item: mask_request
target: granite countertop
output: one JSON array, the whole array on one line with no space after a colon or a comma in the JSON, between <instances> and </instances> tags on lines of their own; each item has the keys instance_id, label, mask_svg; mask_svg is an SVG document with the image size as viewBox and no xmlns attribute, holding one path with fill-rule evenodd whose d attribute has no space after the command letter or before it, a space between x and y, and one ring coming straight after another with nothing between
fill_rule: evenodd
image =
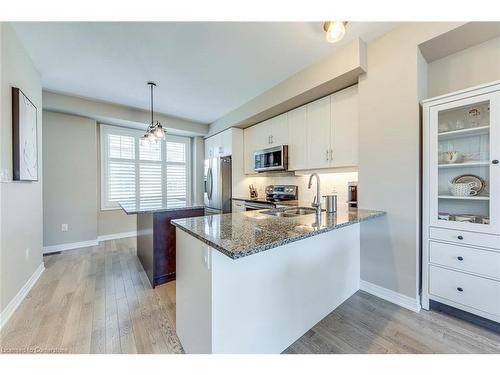
<instances>
[{"instance_id":1,"label":"granite countertop","mask_svg":"<svg viewBox=\"0 0 500 375\"><path fill-rule=\"evenodd\" d=\"M138 202L120 202L119 204L124 211L128 215L142 213L150 213L170 211L184 210L199 209L204 209L204 205L194 204L185 204L184 202L174 201L170 201L159 203L148 201L140 201Z\"/></svg>"},{"instance_id":2,"label":"granite countertop","mask_svg":"<svg viewBox=\"0 0 500 375\"><path fill-rule=\"evenodd\" d=\"M279 246L360 222L384 215L386 212L344 207L333 214L322 213L319 223L315 213L293 217L278 217L265 214L265 210L244 212L232 214L226 214L173 220L172 224L231 258L235 259L258 253Z\"/></svg>"}]
</instances>

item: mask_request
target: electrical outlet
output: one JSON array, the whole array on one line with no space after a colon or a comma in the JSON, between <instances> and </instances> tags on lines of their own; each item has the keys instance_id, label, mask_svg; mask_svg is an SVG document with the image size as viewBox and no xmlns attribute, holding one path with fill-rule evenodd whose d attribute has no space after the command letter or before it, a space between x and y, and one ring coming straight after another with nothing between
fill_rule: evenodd
<instances>
[{"instance_id":1,"label":"electrical outlet","mask_svg":"<svg viewBox=\"0 0 500 375\"><path fill-rule=\"evenodd\" d=\"M30 248L26 248L25 253L25 260L28 261L30 256Z\"/></svg>"},{"instance_id":2,"label":"electrical outlet","mask_svg":"<svg viewBox=\"0 0 500 375\"><path fill-rule=\"evenodd\" d=\"M62 224L61 227L61 231L66 232L68 231L68 224Z\"/></svg>"}]
</instances>

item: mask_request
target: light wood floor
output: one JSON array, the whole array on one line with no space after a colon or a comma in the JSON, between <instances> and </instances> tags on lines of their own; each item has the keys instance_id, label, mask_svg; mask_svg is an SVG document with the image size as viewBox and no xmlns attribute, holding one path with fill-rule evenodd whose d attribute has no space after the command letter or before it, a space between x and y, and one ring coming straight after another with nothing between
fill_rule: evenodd
<instances>
[{"instance_id":1,"label":"light wood floor","mask_svg":"<svg viewBox=\"0 0 500 375\"><path fill-rule=\"evenodd\" d=\"M45 257L45 272L7 324L0 333L0 347L3 352L123 353L183 353L182 347L175 333L175 282L165 284L153 290L135 254L135 238L104 242L98 246ZM423 311L417 314L360 291L353 296L288 348L284 353L500 353L500 335L440 313Z\"/></svg>"}]
</instances>

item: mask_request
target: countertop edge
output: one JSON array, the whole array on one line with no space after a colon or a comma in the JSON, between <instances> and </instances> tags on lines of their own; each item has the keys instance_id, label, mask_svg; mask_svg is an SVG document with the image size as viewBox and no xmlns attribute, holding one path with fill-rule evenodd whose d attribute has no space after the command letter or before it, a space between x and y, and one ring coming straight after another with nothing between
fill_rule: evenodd
<instances>
[{"instance_id":1,"label":"countertop edge","mask_svg":"<svg viewBox=\"0 0 500 375\"><path fill-rule=\"evenodd\" d=\"M196 205L185 207L160 208L158 209L146 210L128 211L119 203L120 207L125 213L126 215L145 214L152 214L162 212L184 211L194 210L199 209L203 209L206 207L203 205Z\"/></svg>"},{"instance_id":2,"label":"countertop edge","mask_svg":"<svg viewBox=\"0 0 500 375\"><path fill-rule=\"evenodd\" d=\"M251 248L244 252L234 253L225 249L225 248L211 241L191 230L182 226L182 225L174 220L171 223L177 228L189 234L234 260L258 253L274 248L287 244L318 235L348 226L356 224L386 215L386 211L375 211L370 216L359 219L353 220L340 224L331 227L319 229L313 232L306 233L293 237L276 241L263 245Z\"/></svg>"}]
</instances>

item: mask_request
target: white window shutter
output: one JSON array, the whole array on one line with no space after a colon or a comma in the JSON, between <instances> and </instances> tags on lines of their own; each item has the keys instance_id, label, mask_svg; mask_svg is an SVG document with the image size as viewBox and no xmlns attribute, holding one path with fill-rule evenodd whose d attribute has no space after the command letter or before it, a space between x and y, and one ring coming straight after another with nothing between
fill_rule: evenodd
<instances>
[{"instance_id":1,"label":"white window shutter","mask_svg":"<svg viewBox=\"0 0 500 375\"><path fill-rule=\"evenodd\" d=\"M190 177L189 173L190 157L190 138L184 137L167 135L166 141L148 145L141 144L140 139L144 133L134 130L105 125L101 125L101 209L113 209L119 207L118 203L136 202L140 204L140 209L145 209L158 207L163 203L171 207L180 207L190 202Z\"/></svg>"}]
</instances>

